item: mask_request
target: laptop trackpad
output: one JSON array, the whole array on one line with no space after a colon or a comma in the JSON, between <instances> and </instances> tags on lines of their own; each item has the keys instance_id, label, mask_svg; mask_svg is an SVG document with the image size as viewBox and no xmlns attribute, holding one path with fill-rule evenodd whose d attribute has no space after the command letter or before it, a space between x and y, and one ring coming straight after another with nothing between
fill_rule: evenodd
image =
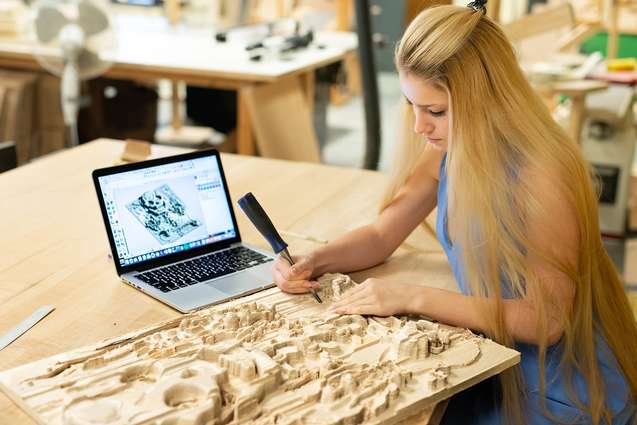
<instances>
[{"instance_id":1,"label":"laptop trackpad","mask_svg":"<svg viewBox=\"0 0 637 425\"><path fill-rule=\"evenodd\" d=\"M207 284L229 295L235 295L250 291L254 291L261 288L264 282L260 282L253 274L243 272L243 273L234 274L209 283Z\"/></svg>"}]
</instances>

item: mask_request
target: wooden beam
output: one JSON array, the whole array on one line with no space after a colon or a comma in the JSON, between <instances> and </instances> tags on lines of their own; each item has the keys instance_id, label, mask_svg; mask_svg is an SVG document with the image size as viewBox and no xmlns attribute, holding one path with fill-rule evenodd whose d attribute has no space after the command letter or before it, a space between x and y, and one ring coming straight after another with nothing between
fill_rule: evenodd
<instances>
[{"instance_id":1,"label":"wooden beam","mask_svg":"<svg viewBox=\"0 0 637 425\"><path fill-rule=\"evenodd\" d=\"M252 133L251 119L246 100L249 92L249 86L245 86L237 91L237 150L239 154L246 155L255 155L256 151L254 139Z\"/></svg>"},{"instance_id":2,"label":"wooden beam","mask_svg":"<svg viewBox=\"0 0 637 425\"><path fill-rule=\"evenodd\" d=\"M316 80L314 72L310 71L301 76L305 96L309 111L311 116L313 116L314 110L314 103L316 88Z\"/></svg>"},{"instance_id":3,"label":"wooden beam","mask_svg":"<svg viewBox=\"0 0 637 425\"><path fill-rule=\"evenodd\" d=\"M353 0L337 0L336 21L336 31L350 31L352 26L353 6Z\"/></svg>"}]
</instances>

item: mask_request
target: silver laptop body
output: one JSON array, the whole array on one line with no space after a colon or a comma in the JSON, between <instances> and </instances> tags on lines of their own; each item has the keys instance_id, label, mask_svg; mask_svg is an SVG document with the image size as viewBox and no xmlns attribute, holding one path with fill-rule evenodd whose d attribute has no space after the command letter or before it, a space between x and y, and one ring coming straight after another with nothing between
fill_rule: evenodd
<instances>
[{"instance_id":1,"label":"silver laptop body","mask_svg":"<svg viewBox=\"0 0 637 425\"><path fill-rule=\"evenodd\" d=\"M188 312L272 287L271 266L274 256L259 249L242 244L219 153L212 149L137 163L100 169L93 171L93 178L117 273L124 282L182 312Z\"/></svg>"}]
</instances>

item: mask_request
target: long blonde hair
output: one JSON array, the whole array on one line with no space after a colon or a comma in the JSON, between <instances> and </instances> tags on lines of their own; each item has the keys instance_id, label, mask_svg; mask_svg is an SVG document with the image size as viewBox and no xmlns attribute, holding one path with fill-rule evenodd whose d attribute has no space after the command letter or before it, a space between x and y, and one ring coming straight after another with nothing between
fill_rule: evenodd
<instances>
[{"instance_id":1,"label":"long blonde hair","mask_svg":"<svg viewBox=\"0 0 637 425\"><path fill-rule=\"evenodd\" d=\"M450 223L463 259L465 278L473 294L483 300L482 306L489 321L490 336L500 343L513 347L514 343L504 321L503 296L525 297L527 291L537 291L533 306L537 309L541 392L545 391L544 362L549 326L546 313L551 302L545 283L529 288L527 283L540 281L528 264L528 254L538 255L570 278L574 285L572 307L563 311L564 332L561 342L563 349L562 364L568 393L572 401L590 414L594 424L611 418L610 410L605 403L605 391L595 351L595 335L605 337L627 381L634 401L637 397L637 327L619 276L602 244L598 222L597 199L590 171L577 146L552 118L548 110L525 78L517 62L512 46L497 24L482 14L465 7L441 6L424 10L410 24L396 49L395 61L399 71L422 78L445 89L450 98L450 135L446 164L449 186ZM578 256L574 265L539 246L527 237L527 218L551 214L531 186L532 182L522 176L526 169L545 170L554 177L555 191L564 195L577 216ZM385 201L386 206L412 171L423 143L412 134L404 134L405 141ZM521 398L524 392L518 368L501 375L504 413L510 421L522 422ZM573 377L578 371L587 382L589 404L579 400L574 390ZM406 109L405 130L413 128L413 113Z\"/></svg>"}]
</instances>

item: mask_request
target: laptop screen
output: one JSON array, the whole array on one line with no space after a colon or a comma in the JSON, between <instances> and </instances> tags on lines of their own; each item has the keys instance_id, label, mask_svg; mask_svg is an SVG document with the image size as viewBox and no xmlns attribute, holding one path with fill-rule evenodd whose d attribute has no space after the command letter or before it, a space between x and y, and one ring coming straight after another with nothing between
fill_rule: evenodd
<instances>
[{"instance_id":1,"label":"laptop screen","mask_svg":"<svg viewBox=\"0 0 637 425\"><path fill-rule=\"evenodd\" d=\"M217 155L200 157L98 177L99 184L104 204L120 266L128 266L233 238L238 234L233 224L231 208L226 199L224 184Z\"/></svg>"}]
</instances>

